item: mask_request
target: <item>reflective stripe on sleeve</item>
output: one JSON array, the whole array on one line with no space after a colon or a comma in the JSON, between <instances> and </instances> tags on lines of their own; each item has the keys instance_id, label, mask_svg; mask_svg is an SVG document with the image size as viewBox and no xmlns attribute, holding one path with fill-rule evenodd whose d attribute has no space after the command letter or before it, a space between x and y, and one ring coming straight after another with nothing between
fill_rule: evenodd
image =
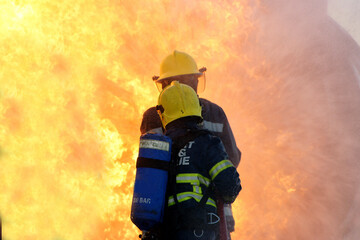
<instances>
[{"instance_id":1,"label":"reflective stripe on sleeve","mask_svg":"<svg viewBox=\"0 0 360 240\"><path fill-rule=\"evenodd\" d=\"M218 163L214 166L213 166L209 172L210 175L213 180L220 172L221 172L226 169L230 167L233 167L233 164L228 160L224 160Z\"/></svg>"},{"instance_id":2,"label":"reflective stripe on sleeve","mask_svg":"<svg viewBox=\"0 0 360 240\"><path fill-rule=\"evenodd\" d=\"M191 192L185 192L177 194L177 199L179 203L182 202L192 199L197 200L195 201L200 202L203 196L203 195L197 193ZM214 200L211 198L209 198L206 203L207 204L212 206L216 208L216 204ZM170 196L168 202L168 206L172 206L175 205L175 201L173 197L174 196Z\"/></svg>"},{"instance_id":3,"label":"reflective stripe on sleeve","mask_svg":"<svg viewBox=\"0 0 360 240\"><path fill-rule=\"evenodd\" d=\"M213 132L217 132L222 133L223 131L223 124L221 123L217 123L206 121L204 120L203 122L204 128L209 130Z\"/></svg>"},{"instance_id":4,"label":"reflective stripe on sleeve","mask_svg":"<svg viewBox=\"0 0 360 240\"><path fill-rule=\"evenodd\" d=\"M205 177L200 174L190 173L185 173L183 174L178 174L176 177L176 183L189 183L194 185L198 185L202 184L209 187L210 181L211 180Z\"/></svg>"},{"instance_id":5,"label":"reflective stripe on sleeve","mask_svg":"<svg viewBox=\"0 0 360 240\"><path fill-rule=\"evenodd\" d=\"M139 147L142 148L156 149L157 150L169 151L169 143L164 141L154 140L146 139L142 139L140 142L140 143Z\"/></svg>"}]
</instances>

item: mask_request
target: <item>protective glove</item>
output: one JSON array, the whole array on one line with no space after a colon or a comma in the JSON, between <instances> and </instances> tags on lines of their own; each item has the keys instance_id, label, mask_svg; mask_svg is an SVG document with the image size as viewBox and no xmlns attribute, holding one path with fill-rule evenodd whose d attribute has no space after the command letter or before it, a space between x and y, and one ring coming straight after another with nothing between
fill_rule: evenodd
<instances>
[{"instance_id":1,"label":"protective glove","mask_svg":"<svg viewBox=\"0 0 360 240\"><path fill-rule=\"evenodd\" d=\"M230 204L224 204L224 212L226 220L227 226L228 231L230 232L234 232L235 230L235 221L232 213L232 209Z\"/></svg>"}]
</instances>

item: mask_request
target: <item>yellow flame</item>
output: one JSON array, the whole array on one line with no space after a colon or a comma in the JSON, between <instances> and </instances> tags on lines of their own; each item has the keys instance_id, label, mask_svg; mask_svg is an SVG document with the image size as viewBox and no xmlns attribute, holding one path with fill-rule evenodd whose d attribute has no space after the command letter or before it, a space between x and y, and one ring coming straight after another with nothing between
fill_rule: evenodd
<instances>
[{"instance_id":1,"label":"yellow flame","mask_svg":"<svg viewBox=\"0 0 360 240\"><path fill-rule=\"evenodd\" d=\"M151 76L158 73L158 66L161 59L175 48L192 53L199 63L215 69L235 59L246 62L246 56L235 56L229 42L234 40L245 41L253 25L250 21L251 9L248 1L169 1L71 0L58 1L42 0L1 0L0 5L0 98L0 212L3 222L4 239L137 239L138 230L129 220L140 124L143 111L154 104L158 93L151 80ZM244 216L242 211L234 210L239 221Z\"/></svg>"}]
</instances>

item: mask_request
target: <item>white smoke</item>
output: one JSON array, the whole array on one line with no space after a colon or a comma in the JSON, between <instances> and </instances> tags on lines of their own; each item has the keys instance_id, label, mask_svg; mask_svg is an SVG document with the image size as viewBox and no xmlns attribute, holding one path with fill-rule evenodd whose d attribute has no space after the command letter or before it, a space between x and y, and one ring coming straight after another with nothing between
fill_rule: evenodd
<instances>
[{"instance_id":1,"label":"white smoke","mask_svg":"<svg viewBox=\"0 0 360 240\"><path fill-rule=\"evenodd\" d=\"M245 202L241 206L251 219L246 218L235 236L242 239L342 239L353 240L360 239L359 191L360 119L360 90L359 86L360 58L360 49L358 44L348 32L328 15L326 1L263 0L259 6L255 15L256 29L248 39L244 47L253 67L251 71L239 63L233 63L234 67L226 76L233 87L225 90L217 90L217 102L224 107L229 117L243 156L239 169L243 181L244 189L239 198ZM240 213L236 217L240 219L244 216ZM358 29L353 30L353 35L357 33Z\"/></svg>"},{"instance_id":2,"label":"white smoke","mask_svg":"<svg viewBox=\"0 0 360 240\"><path fill-rule=\"evenodd\" d=\"M360 2L357 0L328 0L328 14L350 34L359 45L360 43L360 14L359 16L360 8Z\"/></svg>"}]
</instances>

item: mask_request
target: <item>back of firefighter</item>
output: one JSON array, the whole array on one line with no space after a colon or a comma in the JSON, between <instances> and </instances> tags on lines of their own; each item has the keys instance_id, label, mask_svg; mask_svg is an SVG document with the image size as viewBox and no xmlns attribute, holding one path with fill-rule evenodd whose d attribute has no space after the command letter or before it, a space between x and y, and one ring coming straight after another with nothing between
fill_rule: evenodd
<instances>
[{"instance_id":1,"label":"back of firefighter","mask_svg":"<svg viewBox=\"0 0 360 240\"><path fill-rule=\"evenodd\" d=\"M198 127L198 123L202 121L200 104L196 92L190 87L173 80L170 86L166 87L160 94L157 109L167 136L173 140L173 156L176 160L176 172L173 177L173 184L169 178L168 199L168 206L166 210L165 221L168 225L170 235L167 239L203 239L210 240L215 239L218 231L218 227L219 217L217 216L216 201L219 198L228 203L232 203L236 198L241 189L239 175L236 169L228 159L228 156L220 139L209 132L202 130ZM187 143L187 139L191 139Z\"/></svg>"},{"instance_id":2,"label":"back of firefighter","mask_svg":"<svg viewBox=\"0 0 360 240\"><path fill-rule=\"evenodd\" d=\"M168 85L174 80L178 81L183 84L191 86L196 92L204 90L205 86L205 68L198 70L196 62L191 56L183 52L175 51L166 57L162 62L160 68L160 76L153 78L159 90L161 90ZM236 168L238 167L241 157L241 153L236 144L234 136L226 115L222 108L216 104L204 98L200 98L200 103L202 108L203 126L221 139L229 156L229 158ZM144 113L140 129L141 133L152 132L163 133L163 130L160 119L156 111L155 107L151 107Z\"/></svg>"},{"instance_id":3,"label":"back of firefighter","mask_svg":"<svg viewBox=\"0 0 360 240\"><path fill-rule=\"evenodd\" d=\"M196 92L204 90L205 86L205 67L199 70L195 61L191 56L183 52L175 51L163 60L160 66L160 77L155 76L153 79L160 91L167 86L173 81L176 80L193 88ZM222 108L216 104L203 98L200 98L200 102L202 109L201 114L203 118L202 127L207 129L220 138L229 157L228 157L235 167L238 167L241 157L241 153L238 148L232 131L226 115ZM144 112L140 130L142 134L149 132L163 133L163 128L159 117L154 106ZM233 232L235 229L235 223L230 205L225 204L224 211L226 218L228 232ZM228 237L230 240L230 233Z\"/></svg>"}]
</instances>

